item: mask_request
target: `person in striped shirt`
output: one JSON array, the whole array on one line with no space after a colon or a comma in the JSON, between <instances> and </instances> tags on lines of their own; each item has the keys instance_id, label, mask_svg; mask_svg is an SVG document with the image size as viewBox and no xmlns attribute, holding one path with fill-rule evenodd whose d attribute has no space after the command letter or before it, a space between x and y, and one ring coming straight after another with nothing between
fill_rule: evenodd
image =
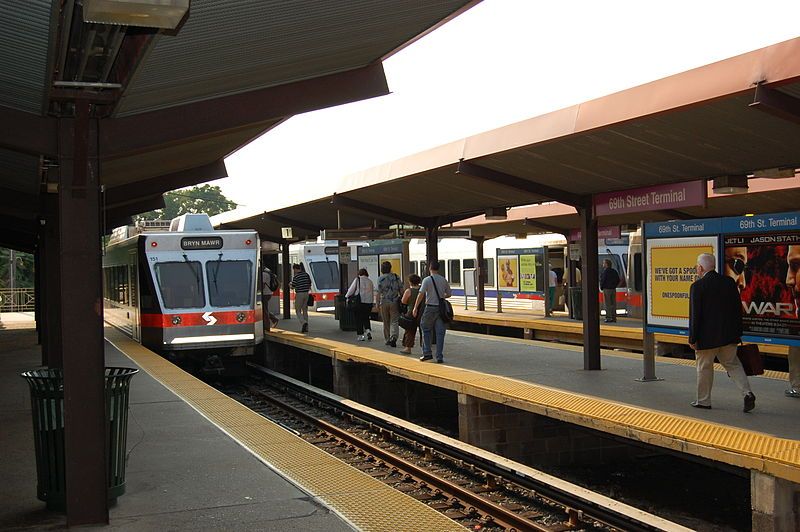
<instances>
[{"instance_id":1,"label":"person in striped shirt","mask_svg":"<svg viewBox=\"0 0 800 532\"><path fill-rule=\"evenodd\" d=\"M311 279L307 272L303 268L302 264L293 264L293 277L290 286L295 292L295 313L301 325L301 333L308 333L308 302L309 292L311 288Z\"/></svg>"}]
</instances>

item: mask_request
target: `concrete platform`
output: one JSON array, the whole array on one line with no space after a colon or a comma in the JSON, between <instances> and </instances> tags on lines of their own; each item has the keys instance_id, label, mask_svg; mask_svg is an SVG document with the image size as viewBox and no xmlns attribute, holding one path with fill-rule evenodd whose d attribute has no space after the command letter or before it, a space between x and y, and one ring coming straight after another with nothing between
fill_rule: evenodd
<instances>
[{"instance_id":1,"label":"concrete platform","mask_svg":"<svg viewBox=\"0 0 800 532\"><path fill-rule=\"evenodd\" d=\"M445 364L490 375L509 377L523 381L627 404L800 441L800 400L783 396L788 385L786 373L769 371L767 376L751 377L751 385L757 398L755 411L748 414L742 413L742 398L738 390L719 365L715 374L712 410L701 410L690 407L689 403L695 398L696 372L694 361L657 357L656 375L665 380L654 382L640 382L635 379L642 377L641 355L603 349L602 371L584 371L582 347L563 344L497 337L449 330L445 342ZM340 331L333 316L323 313L311 313L309 337L317 336L368 347L399 355L399 348L386 347L382 339L382 324L373 321L373 342L355 343L355 333ZM279 326L288 330L298 329L296 320L282 320ZM416 357L420 357L421 349L418 344L413 351Z\"/></svg>"},{"instance_id":2,"label":"concrete platform","mask_svg":"<svg viewBox=\"0 0 800 532\"><path fill-rule=\"evenodd\" d=\"M263 464L185 403L144 372L139 372L132 381L128 441L127 491L110 511L110 530L324 530L339 531L352 530L351 526L304 492ZM0 438L0 518L0 530L61 529L65 523L64 515L46 511L44 503L36 499L36 480L28 387L18 374L41 364L39 348L35 343L35 332L28 329L0 331L0 422L3 428ZM134 362L106 343L107 365L135 366Z\"/></svg>"}]
</instances>

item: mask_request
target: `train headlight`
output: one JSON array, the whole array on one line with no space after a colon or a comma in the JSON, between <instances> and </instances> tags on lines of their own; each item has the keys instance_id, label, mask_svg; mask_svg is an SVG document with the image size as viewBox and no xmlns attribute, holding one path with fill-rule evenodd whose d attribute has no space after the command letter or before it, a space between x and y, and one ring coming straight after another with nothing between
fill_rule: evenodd
<instances>
[{"instance_id":1,"label":"train headlight","mask_svg":"<svg viewBox=\"0 0 800 532\"><path fill-rule=\"evenodd\" d=\"M246 316L245 315L243 312L240 312L236 314L236 319L238 322L242 322L244 321Z\"/></svg>"},{"instance_id":2,"label":"train headlight","mask_svg":"<svg viewBox=\"0 0 800 532\"><path fill-rule=\"evenodd\" d=\"M173 316L172 320L172 324L175 325L179 325L182 323L182 319L181 317L176 315L177 316Z\"/></svg>"}]
</instances>

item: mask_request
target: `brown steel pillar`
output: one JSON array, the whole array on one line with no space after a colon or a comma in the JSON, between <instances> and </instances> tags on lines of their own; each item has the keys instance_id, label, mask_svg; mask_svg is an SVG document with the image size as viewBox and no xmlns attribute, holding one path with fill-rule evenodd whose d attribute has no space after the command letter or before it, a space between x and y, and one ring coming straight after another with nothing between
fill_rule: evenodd
<instances>
[{"instance_id":1,"label":"brown steel pillar","mask_svg":"<svg viewBox=\"0 0 800 532\"><path fill-rule=\"evenodd\" d=\"M349 273L348 268L350 264L342 263L339 259L340 255L336 258L339 263L339 270L340 274L339 283L339 295L344 296L349 288L348 284L349 276L348 278ZM337 243L337 248L340 249L347 246L347 242L340 239Z\"/></svg>"},{"instance_id":2,"label":"brown steel pillar","mask_svg":"<svg viewBox=\"0 0 800 532\"><path fill-rule=\"evenodd\" d=\"M290 264L289 243L284 241L281 245L282 261L283 266L282 271L283 317L285 319L291 319L291 309L290 288L289 284L291 279L291 272L292 264Z\"/></svg>"},{"instance_id":3,"label":"brown steel pillar","mask_svg":"<svg viewBox=\"0 0 800 532\"><path fill-rule=\"evenodd\" d=\"M483 266L484 258L484 245L485 237L473 237L476 244L476 265L477 283L476 287L477 307L477 311L485 311L485 281L487 278L488 273Z\"/></svg>"},{"instance_id":4,"label":"brown steel pillar","mask_svg":"<svg viewBox=\"0 0 800 532\"><path fill-rule=\"evenodd\" d=\"M429 226L425 228L426 232L426 263L429 269L431 263L438 260L438 226L434 225L435 226ZM419 276L424 277L423 272L421 272ZM439 272L443 275L446 275L446 272Z\"/></svg>"},{"instance_id":5,"label":"brown steel pillar","mask_svg":"<svg viewBox=\"0 0 800 532\"><path fill-rule=\"evenodd\" d=\"M42 346L43 365L53 368L62 368L61 331L61 287L60 268L61 258L60 253L58 213L58 194L44 192L43 197L43 209L45 214L42 234L43 240L40 249L42 256L40 261L42 269L42 289L43 342Z\"/></svg>"},{"instance_id":6,"label":"brown steel pillar","mask_svg":"<svg viewBox=\"0 0 800 532\"><path fill-rule=\"evenodd\" d=\"M41 228L36 228L39 233L37 237L37 244L34 253L34 309L35 325L37 336L37 344L42 345L42 322L41 309L42 287L41 258ZM44 353L42 350L42 365L45 365L44 360Z\"/></svg>"},{"instance_id":7,"label":"brown steel pillar","mask_svg":"<svg viewBox=\"0 0 800 532\"><path fill-rule=\"evenodd\" d=\"M583 324L584 370L601 370L600 349L599 298L598 236L598 223L591 207L579 209L581 217L582 245L582 304Z\"/></svg>"},{"instance_id":8,"label":"brown steel pillar","mask_svg":"<svg viewBox=\"0 0 800 532\"><path fill-rule=\"evenodd\" d=\"M61 343L63 356L67 526L108 523L107 466L107 439L104 384L104 354L102 314L100 209L97 152L97 121L90 119L90 103L79 99L75 104L75 118L59 120L59 166L58 211L61 252L60 270L61 274Z\"/></svg>"}]
</instances>

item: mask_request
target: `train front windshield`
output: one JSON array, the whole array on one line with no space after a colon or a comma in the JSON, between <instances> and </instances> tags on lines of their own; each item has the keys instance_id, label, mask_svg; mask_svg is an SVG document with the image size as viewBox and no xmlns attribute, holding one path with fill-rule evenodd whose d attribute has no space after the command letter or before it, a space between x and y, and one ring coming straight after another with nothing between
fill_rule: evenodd
<instances>
[{"instance_id":1,"label":"train front windshield","mask_svg":"<svg viewBox=\"0 0 800 532\"><path fill-rule=\"evenodd\" d=\"M170 309L201 308L205 306L205 301L202 277L202 270L200 262L194 261L178 261L174 262L162 262L156 263L154 268L157 282L165 308Z\"/></svg>"},{"instance_id":2,"label":"train front windshield","mask_svg":"<svg viewBox=\"0 0 800 532\"><path fill-rule=\"evenodd\" d=\"M211 307L228 307L247 306L251 305L253 293L252 284L252 261L240 260L207 261L206 266L206 273Z\"/></svg>"}]
</instances>

